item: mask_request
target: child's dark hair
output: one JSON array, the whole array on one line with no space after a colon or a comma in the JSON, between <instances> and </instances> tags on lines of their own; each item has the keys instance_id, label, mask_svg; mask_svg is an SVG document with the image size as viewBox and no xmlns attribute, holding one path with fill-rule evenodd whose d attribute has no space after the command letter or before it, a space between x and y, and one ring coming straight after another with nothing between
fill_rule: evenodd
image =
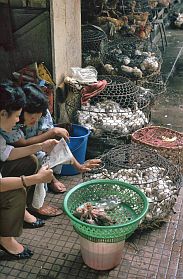
<instances>
[{"instance_id":1,"label":"child's dark hair","mask_svg":"<svg viewBox=\"0 0 183 279\"><path fill-rule=\"evenodd\" d=\"M23 91L20 87L14 86L12 82L8 81L7 81L0 83L0 110L6 110L8 114L8 116L12 116L10 115L15 111L17 111L24 107L25 103L25 95Z\"/></svg>"},{"instance_id":2,"label":"child's dark hair","mask_svg":"<svg viewBox=\"0 0 183 279\"><path fill-rule=\"evenodd\" d=\"M47 112L48 106L48 100L46 95L44 94L39 86L33 83L26 83L22 88L26 96L26 103L23 111L26 112L33 114L34 113L42 113L43 116L45 116Z\"/></svg>"}]
</instances>

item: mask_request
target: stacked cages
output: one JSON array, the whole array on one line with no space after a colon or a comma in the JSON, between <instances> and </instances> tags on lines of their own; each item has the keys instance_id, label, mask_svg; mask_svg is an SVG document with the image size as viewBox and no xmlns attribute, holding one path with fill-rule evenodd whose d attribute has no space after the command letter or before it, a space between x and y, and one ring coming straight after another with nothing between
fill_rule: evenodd
<instances>
[{"instance_id":1,"label":"stacked cages","mask_svg":"<svg viewBox=\"0 0 183 279\"><path fill-rule=\"evenodd\" d=\"M154 96L151 91L140 88L126 78L118 76L98 76L98 80L106 80L107 84L105 88L95 96L88 100L88 103L81 105L82 91L79 91L75 88L71 97L66 99L66 108L70 121L80 124L90 129L95 136L105 138L112 138L114 137L119 138L123 136L127 136L138 129L145 126L149 123L150 111L151 104L153 103Z\"/></svg>"},{"instance_id":2,"label":"stacked cages","mask_svg":"<svg viewBox=\"0 0 183 279\"><path fill-rule=\"evenodd\" d=\"M110 64L114 69L114 73L117 75L124 75L129 78L133 81L143 80L147 80L152 77L160 73L162 61L161 53L157 46L147 41L143 41L134 36L125 35L121 39L113 40L106 44L104 50L103 48L102 57L104 64Z\"/></svg>"},{"instance_id":3,"label":"stacked cages","mask_svg":"<svg viewBox=\"0 0 183 279\"><path fill-rule=\"evenodd\" d=\"M99 27L94 25L88 24L86 25L82 25L81 33L82 37L82 51L83 53L87 53L91 51L97 52L101 51L102 47L107 41L108 40L107 37L106 33Z\"/></svg>"},{"instance_id":4,"label":"stacked cages","mask_svg":"<svg viewBox=\"0 0 183 279\"><path fill-rule=\"evenodd\" d=\"M181 185L181 176L176 166L153 150L146 147L133 144L128 144L112 149L100 157L102 161L102 165L98 168L84 174L83 175L84 181L95 179L115 179L133 184L142 190L148 198L150 204L148 212L141 226L142 229L158 226L167 219L168 215L173 211L173 207L176 201Z\"/></svg>"},{"instance_id":5,"label":"stacked cages","mask_svg":"<svg viewBox=\"0 0 183 279\"><path fill-rule=\"evenodd\" d=\"M78 123L90 129L93 135L102 138L119 138L123 136L127 136L141 127L146 126L149 122L150 106L152 102L153 98L153 94L149 91L143 90L127 79L123 77L117 76L98 76L98 80L107 80L107 86L97 95L91 98L89 102L85 105L82 105L80 110L77 113Z\"/></svg>"},{"instance_id":6,"label":"stacked cages","mask_svg":"<svg viewBox=\"0 0 183 279\"><path fill-rule=\"evenodd\" d=\"M106 80L107 84L105 88L92 98L88 100L87 104L81 105L83 96L82 93L82 89L80 90L74 86L70 87L69 91L73 90L67 99L65 105L68 116L71 123L76 123L88 128L92 132L89 138L87 153L87 158L93 158L100 155L105 151L122 143L122 142L127 143L130 139L130 135L135 131L142 127L145 127L150 121L151 106L154 101L154 96L152 92L136 85L131 81L124 77L116 76L100 76L99 74L98 79L100 81Z\"/></svg>"},{"instance_id":7,"label":"stacked cages","mask_svg":"<svg viewBox=\"0 0 183 279\"><path fill-rule=\"evenodd\" d=\"M99 74L98 80L106 79L108 83L105 89L96 96L91 98L87 105L81 105L77 102L82 98L81 94L82 90L74 90L75 93L73 97L66 101L66 109L72 122L78 123L91 129L92 135L89 140L89 147L91 141L91 149L96 145L103 151L119 144L121 141L128 142L132 133L142 127L146 126L150 121L150 109L157 97L166 91L166 86L160 73L162 61L161 53L158 47L148 40L150 32L146 37L142 38L140 33L146 32L145 27L149 27L149 32L151 29L150 22L153 18L157 3L153 0L133 1L93 1L87 2L82 0L82 21L85 25L82 26L83 67L91 65L95 67ZM133 34L133 26L136 30ZM95 156L101 153L94 153Z\"/></svg>"},{"instance_id":8,"label":"stacked cages","mask_svg":"<svg viewBox=\"0 0 183 279\"><path fill-rule=\"evenodd\" d=\"M83 66L91 65L95 67L100 75L106 74L110 75L127 77L129 79L139 86L152 90L155 96L159 97L158 96L166 92L166 85L160 71L162 62L161 52L157 46L147 41L143 41L135 36L127 35L119 39L115 39L111 41L105 41L99 51L95 52L89 51L83 53Z\"/></svg>"},{"instance_id":9,"label":"stacked cages","mask_svg":"<svg viewBox=\"0 0 183 279\"><path fill-rule=\"evenodd\" d=\"M157 46L149 41L151 30L151 21L153 21L157 11L157 1L153 0L133 1L122 1L94 1L97 8L92 10L94 22L99 25L97 31L97 26L93 27L86 25L86 29L93 28L92 33L83 30L83 52L83 66L91 65L95 67L99 74L120 75L124 75L140 86L153 90L156 96L166 92L166 86L160 72L162 62L161 53ZM100 44L99 34L103 28L107 33L110 41L108 42L104 34ZM141 29L137 32L138 34L132 32L131 28L139 25ZM149 29L148 36L143 27L147 25ZM144 31L146 34L143 40L141 36ZM100 45L100 48L93 45L96 38L96 45ZM124 23L127 16L128 18L128 23ZM87 6L87 3L83 3L83 7ZM113 30L114 36L110 35ZM84 13L88 13L86 9Z\"/></svg>"}]
</instances>

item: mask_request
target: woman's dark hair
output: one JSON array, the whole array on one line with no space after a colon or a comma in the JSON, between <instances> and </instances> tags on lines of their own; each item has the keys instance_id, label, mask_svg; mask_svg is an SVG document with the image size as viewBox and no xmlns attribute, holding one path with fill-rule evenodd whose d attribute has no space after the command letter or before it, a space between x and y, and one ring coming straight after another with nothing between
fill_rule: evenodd
<instances>
[{"instance_id":1,"label":"woman's dark hair","mask_svg":"<svg viewBox=\"0 0 183 279\"><path fill-rule=\"evenodd\" d=\"M6 81L1 83L0 84L0 111L2 110L6 110L9 116L13 113L11 112L17 111L24 107L26 99L25 100L25 95L23 91L20 87L16 86L10 81Z\"/></svg>"},{"instance_id":2,"label":"woman's dark hair","mask_svg":"<svg viewBox=\"0 0 183 279\"><path fill-rule=\"evenodd\" d=\"M23 110L25 112L32 113L30 114L37 113L42 113L43 116L45 116L47 112L48 106L48 100L46 95L44 94L39 86L33 83L26 83L22 88L26 96L26 103Z\"/></svg>"}]
</instances>

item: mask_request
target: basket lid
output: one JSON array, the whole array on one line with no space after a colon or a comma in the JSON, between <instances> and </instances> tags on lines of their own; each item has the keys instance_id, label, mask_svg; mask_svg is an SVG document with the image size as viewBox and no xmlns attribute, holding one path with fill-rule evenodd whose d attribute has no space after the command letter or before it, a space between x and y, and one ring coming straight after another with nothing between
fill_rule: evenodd
<instances>
[{"instance_id":1,"label":"basket lid","mask_svg":"<svg viewBox=\"0 0 183 279\"><path fill-rule=\"evenodd\" d=\"M158 148L165 148L178 149L182 149L183 147L183 134L177 131L175 131L171 129L159 126L150 126L138 130L133 133L132 136L132 140L135 142L139 143Z\"/></svg>"}]
</instances>

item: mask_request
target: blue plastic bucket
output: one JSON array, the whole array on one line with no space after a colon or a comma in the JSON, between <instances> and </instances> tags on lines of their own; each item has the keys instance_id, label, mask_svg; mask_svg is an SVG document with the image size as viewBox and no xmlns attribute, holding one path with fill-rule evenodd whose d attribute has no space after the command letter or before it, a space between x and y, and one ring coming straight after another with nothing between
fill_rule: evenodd
<instances>
[{"instance_id":1,"label":"blue plastic bucket","mask_svg":"<svg viewBox=\"0 0 183 279\"><path fill-rule=\"evenodd\" d=\"M70 136L70 141L68 144L69 147L73 155L79 163L83 164L85 161L86 152L88 139L90 132L90 130L82 126L76 124L72 124L72 132ZM63 165L61 172L61 175L66 176L70 176L75 175L79 173L72 165Z\"/></svg>"}]
</instances>

